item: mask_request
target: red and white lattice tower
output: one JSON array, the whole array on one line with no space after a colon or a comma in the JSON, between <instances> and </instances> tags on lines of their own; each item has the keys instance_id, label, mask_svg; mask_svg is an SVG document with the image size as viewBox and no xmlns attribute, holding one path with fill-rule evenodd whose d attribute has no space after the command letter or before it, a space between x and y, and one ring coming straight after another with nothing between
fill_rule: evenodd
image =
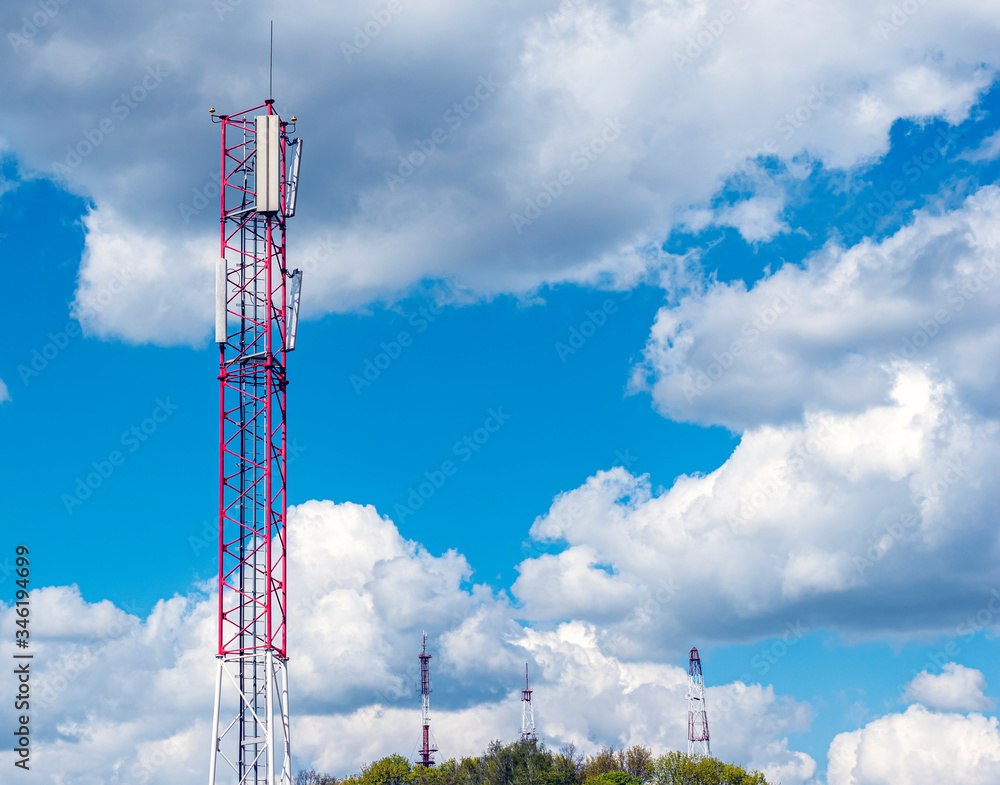
<instances>
[{"instance_id":1,"label":"red and white lattice tower","mask_svg":"<svg viewBox=\"0 0 1000 785\"><path fill-rule=\"evenodd\" d=\"M532 691L529 687L528 676L528 666L526 662L525 673L525 687L522 691L522 710L521 741L533 741L537 739L535 728L532 705L531 701Z\"/></svg>"},{"instance_id":2,"label":"red and white lattice tower","mask_svg":"<svg viewBox=\"0 0 1000 785\"><path fill-rule=\"evenodd\" d=\"M704 684L701 663L697 648L692 648L690 652L688 688L688 754L711 757L709 728L707 719Z\"/></svg>"},{"instance_id":3,"label":"red and white lattice tower","mask_svg":"<svg viewBox=\"0 0 1000 785\"><path fill-rule=\"evenodd\" d=\"M422 700L422 744L417 761L418 765L429 767L434 765L433 753L438 752L437 748L431 747L429 728L430 724L429 705L429 696L431 691L430 670L429 662L431 658L426 649L427 636L424 631L422 652L419 656L420 666L420 677L421 681L420 688Z\"/></svg>"},{"instance_id":4,"label":"red and white lattice tower","mask_svg":"<svg viewBox=\"0 0 1000 785\"><path fill-rule=\"evenodd\" d=\"M296 120L281 121L270 98L259 106L237 113L212 117L221 127L221 245L216 274L216 339L220 352L220 385L219 578L217 672L209 785L221 782L243 785L288 785L291 781L287 660L286 413L286 355L294 348L302 272L288 270L286 255L286 220L294 214L301 142L290 138Z\"/></svg>"}]
</instances>

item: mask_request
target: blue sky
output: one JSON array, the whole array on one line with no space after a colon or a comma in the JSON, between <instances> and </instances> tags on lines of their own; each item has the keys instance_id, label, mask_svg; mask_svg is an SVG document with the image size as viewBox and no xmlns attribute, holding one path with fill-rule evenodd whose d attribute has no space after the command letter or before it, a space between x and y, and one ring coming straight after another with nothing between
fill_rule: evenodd
<instances>
[{"instance_id":1,"label":"blue sky","mask_svg":"<svg viewBox=\"0 0 1000 785\"><path fill-rule=\"evenodd\" d=\"M411 693L420 630L428 629L435 658L435 736L444 756L474 754L492 738L514 738L520 668L531 662L539 732L551 746L647 743L657 751L685 748L684 668L692 645L702 652L714 751L788 785L861 785L887 781L993 782L1000 774L1000 736L996 716L996 495L997 411L1000 95L995 44L1000 18L991 4L811 4L696 1L402 6L362 47L343 49L385 4L253 8L189 1L165 9L26 5L0 13L10 111L0 123L0 249L10 282L0 392L5 488L0 568L19 542L32 547L41 686L55 685L37 723L38 782L178 781L201 775L209 744L217 443L217 350L210 340L216 134L206 108L228 111L260 100L262 68L237 66L271 15L277 20L276 98L306 141L298 214L290 226L289 258L304 269L304 319L289 374L292 677L296 762L347 774L372 757L416 748L419 708ZM4 629L12 629L12 579L4 577Z\"/></svg>"}]
</instances>

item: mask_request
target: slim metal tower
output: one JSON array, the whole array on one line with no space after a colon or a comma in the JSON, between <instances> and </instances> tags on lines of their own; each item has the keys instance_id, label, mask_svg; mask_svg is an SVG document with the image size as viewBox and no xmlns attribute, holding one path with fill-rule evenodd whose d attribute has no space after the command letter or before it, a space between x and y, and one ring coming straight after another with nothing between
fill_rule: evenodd
<instances>
[{"instance_id":1,"label":"slim metal tower","mask_svg":"<svg viewBox=\"0 0 1000 785\"><path fill-rule=\"evenodd\" d=\"M522 691L522 710L521 741L534 741L537 739L533 715L533 710L531 701L532 691L529 687L528 676L528 665L526 662L525 671L525 687Z\"/></svg>"},{"instance_id":2,"label":"slim metal tower","mask_svg":"<svg viewBox=\"0 0 1000 785\"><path fill-rule=\"evenodd\" d=\"M711 757L709 728L707 719L704 684L701 663L697 648L692 648L690 652L688 688L688 754L692 756L702 756Z\"/></svg>"},{"instance_id":3,"label":"slim metal tower","mask_svg":"<svg viewBox=\"0 0 1000 785\"><path fill-rule=\"evenodd\" d=\"M424 631L422 652L419 656L421 684L420 688L422 699L422 746L416 764L426 767L434 766L433 754L439 750L430 746L430 740L429 727L430 723L429 710L429 696L431 691L430 668L429 662L431 658L426 649L427 636Z\"/></svg>"},{"instance_id":4,"label":"slim metal tower","mask_svg":"<svg viewBox=\"0 0 1000 785\"><path fill-rule=\"evenodd\" d=\"M291 781L287 660L286 413L286 356L295 346L301 271L288 271L285 242L286 220L294 214L301 143L290 138L296 120L281 121L271 100L236 114L212 116L221 126L221 243L216 275L216 339L220 353L219 577L217 670L209 785L221 782L243 785L289 785Z\"/></svg>"}]
</instances>

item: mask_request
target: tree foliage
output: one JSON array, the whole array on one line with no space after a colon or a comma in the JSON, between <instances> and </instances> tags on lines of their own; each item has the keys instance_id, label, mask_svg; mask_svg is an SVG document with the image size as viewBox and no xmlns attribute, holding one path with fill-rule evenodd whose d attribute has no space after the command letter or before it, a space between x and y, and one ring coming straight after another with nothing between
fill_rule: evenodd
<instances>
[{"instance_id":1,"label":"tree foliage","mask_svg":"<svg viewBox=\"0 0 1000 785\"><path fill-rule=\"evenodd\" d=\"M651 766L653 758L651 750L647 747L637 745L633 745L625 750L624 761L624 771L633 777L644 782L648 780L651 773Z\"/></svg>"},{"instance_id":2,"label":"tree foliage","mask_svg":"<svg viewBox=\"0 0 1000 785\"><path fill-rule=\"evenodd\" d=\"M585 783L604 774L619 773L629 775L626 779L616 778L614 782L607 779L603 780L604 785L628 785L632 781L644 782L648 780L652 758L652 753L648 747L634 745L625 749L605 748L595 755L587 758L582 764L582 778Z\"/></svg>"},{"instance_id":3,"label":"tree foliage","mask_svg":"<svg viewBox=\"0 0 1000 785\"><path fill-rule=\"evenodd\" d=\"M587 785L643 785L641 780L624 771L606 771L587 780Z\"/></svg>"},{"instance_id":4,"label":"tree foliage","mask_svg":"<svg viewBox=\"0 0 1000 785\"><path fill-rule=\"evenodd\" d=\"M715 759L692 756L679 752L671 752L655 758L649 748L637 745L623 749L606 748L594 755L583 758L571 744L554 753L539 741L517 741L506 745L494 740L481 756L449 760L429 768L414 766L403 756L393 755L363 766L360 773L341 780L296 780L296 785L769 785L761 773Z\"/></svg>"},{"instance_id":5,"label":"tree foliage","mask_svg":"<svg viewBox=\"0 0 1000 785\"><path fill-rule=\"evenodd\" d=\"M336 777L332 775L317 772L313 767L308 770L300 770L294 780L294 785L337 785L338 782Z\"/></svg>"},{"instance_id":6,"label":"tree foliage","mask_svg":"<svg viewBox=\"0 0 1000 785\"><path fill-rule=\"evenodd\" d=\"M359 785L407 785L416 779L416 775L408 759L397 753L368 764L363 765L358 779Z\"/></svg>"},{"instance_id":7,"label":"tree foliage","mask_svg":"<svg viewBox=\"0 0 1000 785\"><path fill-rule=\"evenodd\" d=\"M652 761L650 785L769 785L760 771L749 772L737 765L723 762L714 758L694 757L678 752L670 752Z\"/></svg>"}]
</instances>

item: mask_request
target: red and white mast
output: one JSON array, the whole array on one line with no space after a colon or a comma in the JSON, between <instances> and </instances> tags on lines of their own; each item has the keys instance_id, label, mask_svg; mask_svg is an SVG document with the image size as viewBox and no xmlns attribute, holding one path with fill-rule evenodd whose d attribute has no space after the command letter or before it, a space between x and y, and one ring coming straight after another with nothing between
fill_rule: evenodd
<instances>
[{"instance_id":1,"label":"red and white mast","mask_svg":"<svg viewBox=\"0 0 1000 785\"><path fill-rule=\"evenodd\" d=\"M701 663L697 648L692 648L690 652L688 688L688 754L692 756L702 756L711 757L709 728L707 719L704 684Z\"/></svg>"},{"instance_id":2,"label":"red and white mast","mask_svg":"<svg viewBox=\"0 0 1000 785\"><path fill-rule=\"evenodd\" d=\"M419 752L419 757L416 761L418 765L429 767L434 765L433 754L439 750L430 746L430 739L429 728L430 724L429 707L429 697L431 689L429 662L432 656L427 653L426 647L427 637L424 631L422 652L419 656L420 667L422 706L422 747Z\"/></svg>"},{"instance_id":3,"label":"red and white mast","mask_svg":"<svg viewBox=\"0 0 1000 785\"><path fill-rule=\"evenodd\" d=\"M525 671L525 687L522 691L522 710L521 741L533 741L537 739L533 715L533 710L531 701L532 691L529 687L528 676L528 665L526 662Z\"/></svg>"},{"instance_id":4,"label":"red and white mast","mask_svg":"<svg viewBox=\"0 0 1000 785\"><path fill-rule=\"evenodd\" d=\"M273 98L262 104L234 114L212 116L221 126L220 251L216 274L216 339L220 354L219 574L217 672L209 785L224 782L239 785L291 785L287 659L287 506L286 357L295 346L301 272L288 270L285 240L286 220L294 214L301 141L291 139L296 117L284 122L275 112Z\"/></svg>"}]
</instances>

